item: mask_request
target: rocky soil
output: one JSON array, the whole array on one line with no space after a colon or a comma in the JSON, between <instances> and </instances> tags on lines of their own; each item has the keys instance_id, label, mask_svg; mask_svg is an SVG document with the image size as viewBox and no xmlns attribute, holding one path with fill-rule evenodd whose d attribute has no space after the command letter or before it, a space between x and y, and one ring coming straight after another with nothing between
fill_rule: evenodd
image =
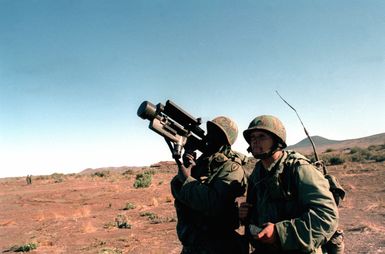
<instances>
[{"instance_id":1,"label":"rocky soil","mask_svg":"<svg viewBox=\"0 0 385 254\"><path fill-rule=\"evenodd\" d=\"M161 163L152 168L91 172L84 174L32 176L32 184L28 185L25 178L14 178L0 179L0 201L2 209L0 211L0 252L10 252L21 246L31 243L37 244L37 248L29 253L130 253L137 254L146 253L167 254L180 253L181 248L175 232L176 218L169 186L169 182L176 171L175 165ZM347 162L342 165L329 167L330 171L337 176L348 193L340 209L341 225L345 232L346 244L346 253L385 253L385 162L354 163ZM152 178L151 185L146 188L133 188L137 173L144 170L151 171Z\"/></svg>"}]
</instances>

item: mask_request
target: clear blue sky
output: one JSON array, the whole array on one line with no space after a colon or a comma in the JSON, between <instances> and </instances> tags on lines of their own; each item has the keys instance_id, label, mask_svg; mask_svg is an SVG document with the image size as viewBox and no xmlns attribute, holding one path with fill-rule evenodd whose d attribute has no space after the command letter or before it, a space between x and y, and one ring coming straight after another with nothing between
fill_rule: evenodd
<instances>
[{"instance_id":1,"label":"clear blue sky","mask_svg":"<svg viewBox=\"0 0 385 254\"><path fill-rule=\"evenodd\" d=\"M171 159L168 148L162 138L148 129L148 122L137 117L136 111L142 101L148 100L156 104L171 99L196 117L201 116L204 121L226 114L238 123L240 134L234 148L246 154L246 144L241 134L255 115L270 114L278 116L287 127L289 144L293 144L306 137L294 113L273 92L277 89L298 111L311 134L339 140L363 137L385 131L385 1L377 0L262 1L203 1L155 0L151 1L61 0L0 0L0 177L77 172L89 167L149 165L158 161Z\"/></svg>"}]
</instances>

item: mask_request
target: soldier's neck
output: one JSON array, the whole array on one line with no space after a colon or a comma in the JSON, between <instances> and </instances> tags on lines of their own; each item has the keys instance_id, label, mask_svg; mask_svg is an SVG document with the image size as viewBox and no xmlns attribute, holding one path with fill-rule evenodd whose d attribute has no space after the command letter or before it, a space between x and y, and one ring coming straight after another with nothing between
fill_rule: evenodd
<instances>
[{"instance_id":1,"label":"soldier's neck","mask_svg":"<svg viewBox=\"0 0 385 254\"><path fill-rule=\"evenodd\" d=\"M271 156L265 159L261 159L263 165L265 169L267 169L276 161L280 159L283 154L283 151L279 150L275 152Z\"/></svg>"}]
</instances>

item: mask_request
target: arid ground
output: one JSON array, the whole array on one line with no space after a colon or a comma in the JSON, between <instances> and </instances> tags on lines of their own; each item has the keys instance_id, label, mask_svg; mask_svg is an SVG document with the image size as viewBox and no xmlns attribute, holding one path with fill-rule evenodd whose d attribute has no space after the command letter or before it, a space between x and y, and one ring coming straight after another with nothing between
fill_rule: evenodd
<instances>
[{"instance_id":1,"label":"arid ground","mask_svg":"<svg viewBox=\"0 0 385 254\"><path fill-rule=\"evenodd\" d=\"M167 254L180 253L181 248L175 232L176 217L168 183L176 171L176 166L168 163L161 163L155 167L136 169L101 171L91 171L86 173L69 175L55 174L48 176L32 176L32 184L27 184L25 177L0 179L0 252L10 252L21 246L30 243L37 244L37 248L29 253L146 253ZM370 162L346 162L341 165L329 166L329 170L338 177L348 195L340 207L341 225L345 232L346 253L385 253L385 162ZM146 188L135 188L136 175L141 171L150 171L152 178L151 185Z\"/></svg>"}]
</instances>

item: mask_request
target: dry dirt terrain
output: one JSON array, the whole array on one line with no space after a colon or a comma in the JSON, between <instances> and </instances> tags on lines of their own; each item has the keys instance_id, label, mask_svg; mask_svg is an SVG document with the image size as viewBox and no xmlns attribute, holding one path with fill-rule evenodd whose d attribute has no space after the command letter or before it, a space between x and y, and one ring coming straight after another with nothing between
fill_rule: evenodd
<instances>
[{"instance_id":1,"label":"dry dirt terrain","mask_svg":"<svg viewBox=\"0 0 385 254\"><path fill-rule=\"evenodd\" d=\"M29 253L150 253L163 254L180 253L181 248L175 232L176 217L168 183L176 170L175 165L161 164L160 167L104 172L64 175L56 174L49 176L32 176L32 184L27 185L25 178L16 178L0 179L0 201L2 209L0 211L0 252L12 252L16 247L31 243L37 244L37 248ZM348 193L340 209L341 225L346 235L346 253L385 253L385 162L347 162L341 165L328 167L330 171L337 176ZM133 185L136 180L136 174L141 170L152 170L152 184L147 188L134 188Z\"/></svg>"}]
</instances>

